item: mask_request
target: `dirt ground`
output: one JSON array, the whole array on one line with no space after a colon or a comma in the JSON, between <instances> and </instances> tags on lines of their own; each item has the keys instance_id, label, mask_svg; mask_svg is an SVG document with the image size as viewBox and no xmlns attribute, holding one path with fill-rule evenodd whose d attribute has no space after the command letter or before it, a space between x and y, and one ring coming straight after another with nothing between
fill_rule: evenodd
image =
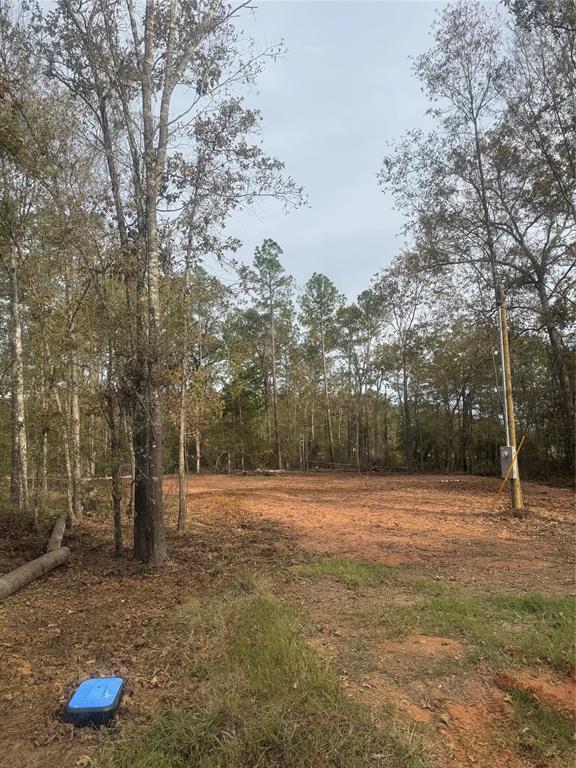
<instances>
[{"instance_id":1,"label":"dirt ground","mask_svg":"<svg viewBox=\"0 0 576 768\"><path fill-rule=\"evenodd\" d=\"M402 668L444 657L457 658L462 649L455 640L417 635L398 642L382 642L369 651L379 662L368 669L362 663L363 649L354 628L339 622L339 607L363 597L337 584L318 586L292 577L290 567L327 553L409 567L414 573L480 590L534 591L551 595L574 595L574 492L537 484L525 484L528 517L518 520L489 507L499 485L496 479L453 476L319 474L274 476L208 476L188 478L188 531L182 536L173 533L178 489L173 478L164 481L168 514L170 564L160 572L112 556L110 522L99 509L87 513L84 522L65 537L73 555L70 563L0 604L0 768L21 768L82 766L103 737L91 730L77 731L59 719L59 711L74 683L90 674L125 674L130 684L119 719L147 723L155 707L178 696L179 682L166 673L163 658L171 649L159 649L154 640L170 609L196 596L206 599L244 569L256 570L276 581L282 596L300 604L311 618L310 643L334 662L343 685L370 706L393 705L405 728L416 728L432 746L436 768L472 766L517 768L534 764L493 743L490 729L495 718L506 717L509 707L505 683L480 668L464 685L450 686L450 680L403 683ZM557 709L573 714L574 680L543 670L527 670L521 682ZM0 551L0 573L43 553L45 538L8 527L4 519Z\"/></svg>"},{"instance_id":2,"label":"dirt ground","mask_svg":"<svg viewBox=\"0 0 576 768\"><path fill-rule=\"evenodd\" d=\"M548 594L564 594L575 587L573 577L575 521L573 490L525 483L524 489L529 517L518 521L500 512L508 501L501 496L495 513L489 511L501 481L493 478L413 475L401 476L318 474L275 477L205 476L188 481L194 498L225 509L240 509L261 520L274 520L291 532L302 547L318 552L364 558L391 565L410 564L443 576L478 582L486 581L533 588ZM167 481L166 490L175 505L176 482Z\"/></svg>"}]
</instances>

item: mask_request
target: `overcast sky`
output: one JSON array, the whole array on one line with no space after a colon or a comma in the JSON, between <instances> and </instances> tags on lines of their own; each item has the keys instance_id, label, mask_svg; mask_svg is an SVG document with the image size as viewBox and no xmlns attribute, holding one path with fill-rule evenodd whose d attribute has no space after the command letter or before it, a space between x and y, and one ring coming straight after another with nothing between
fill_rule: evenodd
<instances>
[{"instance_id":1,"label":"overcast sky","mask_svg":"<svg viewBox=\"0 0 576 768\"><path fill-rule=\"evenodd\" d=\"M335 2L331 0L255 0L256 12L243 26L261 46L283 40L288 53L276 63L270 63L260 81L259 94L249 100L261 109L264 119L264 148L285 162L287 171L306 189L311 207L284 214L278 203L258 204L252 211L233 216L228 231L244 242L240 257L249 262L255 248L266 236L277 240L284 251L284 265L302 286L314 271L326 273L351 299L368 286L371 276L388 263L401 247L402 216L392 210L392 200L378 190L376 179L388 142L398 138L407 129L426 126L426 101L411 73L411 59L431 45L430 28L440 3L414 0L384 0Z\"/></svg>"}]
</instances>

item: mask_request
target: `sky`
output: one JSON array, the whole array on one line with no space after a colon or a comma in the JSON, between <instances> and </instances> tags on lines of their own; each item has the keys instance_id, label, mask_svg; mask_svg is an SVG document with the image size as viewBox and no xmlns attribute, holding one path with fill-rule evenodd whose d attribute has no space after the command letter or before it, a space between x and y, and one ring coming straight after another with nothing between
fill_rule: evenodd
<instances>
[{"instance_id":1,"label":"sky","mask_svg":"<svg viewBox=\"0 0 576 768\"><path fill-rule=\"evenodd\" d=\"M285 214L277 201L258 202L251 210L233 215L227 231L244 242L238 258L249 263L256 246L267 236L277 241L284 251L283 264L302 287L313 272L325 272L351 300L369 285L372 276L389 263L402 247L402 215L393 209L393 200L378 188L376 177L389 142L399 139L406 130L430 125L426 115L427 103L411 70L411 59L431 47L430 27L441 3L418 0L313 0L255 0L256 9L250 18L245 17L243 27L261 47L283 40L288 52L278 61L269 63L259 82L258 93L249 97L249 102L260 109L264 118L263 145L266 152L284 161L288 173L305 189L310 205Z\"/></svg>"}]
</instances>

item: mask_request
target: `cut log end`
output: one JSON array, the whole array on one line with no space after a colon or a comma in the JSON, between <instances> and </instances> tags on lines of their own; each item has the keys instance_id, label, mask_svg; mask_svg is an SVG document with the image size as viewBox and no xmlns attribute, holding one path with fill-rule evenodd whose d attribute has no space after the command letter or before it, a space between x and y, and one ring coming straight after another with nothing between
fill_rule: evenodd
<instances>
[{"instance_id":1,"label":"cut log end","mask_svg":"<svg viewBox=\"0 0 576 768\"><path fill-rule=\"evenodd\" d=\"M46 552L49 553L61 547L63 538L65 531L67 519L67 514L62 514L57 519L55 523L50 537L48 541Z\"/></svg>"}]
</instances>

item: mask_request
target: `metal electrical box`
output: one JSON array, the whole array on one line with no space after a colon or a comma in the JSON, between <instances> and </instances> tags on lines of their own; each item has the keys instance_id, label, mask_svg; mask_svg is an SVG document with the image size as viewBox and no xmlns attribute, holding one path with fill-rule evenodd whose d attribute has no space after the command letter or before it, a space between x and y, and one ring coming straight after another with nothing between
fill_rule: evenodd
<instances>
[{"instance_id":1,"label":"metal electrical box","mask_svg":"<svg viewBox=\"0 0 576 768\"><path fill-rule=\"evenodd\" d=\"M500 446L501 474L502 478L506 477L516 451L515 447L511 446ZM518 477L517 461L516 461L508 476L509 479Z\"/></svg>"}]
</instances>

